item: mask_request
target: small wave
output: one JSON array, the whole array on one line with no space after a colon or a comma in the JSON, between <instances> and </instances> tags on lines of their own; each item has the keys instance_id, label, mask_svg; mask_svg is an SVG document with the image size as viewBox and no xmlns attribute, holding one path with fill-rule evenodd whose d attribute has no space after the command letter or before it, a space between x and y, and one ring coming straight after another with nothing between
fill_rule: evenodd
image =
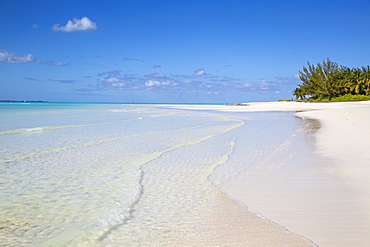
<instances>
[{"instance_id":1,"label":"small wave","mask_svg":"<svg viewBox=\"0 0 370 247\"><path fill-rule=\"evenodd\" d=\"M0 164L2 164L12 162L17 162L15 161L26 159L37 156L50 154L76 148L94 145L99 144L110 141L111 141L123 138L121 137L113 137L115 138L111 138L94 141L89 142L81 144L64 147L54 148L42 150L35 152L28 153L16 155L9 157L5 157L0 159Z\"/></svg>"},{"instance_id":2,"label":"small wave","mask_svg":"<svg viewBox=\"0 0 370 247\"><path fill-rule=\"evenodd\" d=\"M24 128L16 129L12 130L0 131L0 135L11 134L33 133L60 129L68 128L83 127L101 125L106 125L118 122L125 122L130 121L141 120L144 118L142 117L137 117L139 118L121 120L112 122L97 123L91 124L72 125L56 126L45 126L30 128Z\"/></svg>"},{"instance_id":3,"label":"small wave","mask_svg":"<svg viewBox=\"0 0 370 247\"><path fill-rule=\"evenodd\" d=\"M0 132L0 135L9 134L13 134L32 133L41 132L45 131L58 129L71 128L78 127L87 126L89 125L67 125L63 126L46 126L30 128L23 128L11 130L3 131Z\"/></svg>"}]
</instances>

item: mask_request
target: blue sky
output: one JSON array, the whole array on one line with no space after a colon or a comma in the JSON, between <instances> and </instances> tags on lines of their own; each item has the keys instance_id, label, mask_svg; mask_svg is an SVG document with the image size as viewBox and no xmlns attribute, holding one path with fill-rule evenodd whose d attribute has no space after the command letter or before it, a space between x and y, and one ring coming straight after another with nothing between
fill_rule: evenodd
<instances>
[{"instance_id":1,"label":"blue sky","mask_svg":"<svg viewBox=\"0 0 370 247\"><path fill-rule=\"evenodd\" d=\"M298 71L309 62L314 63L320 62L327 58L349 67L358 67L369 65L370 51L370 0L314 0L310 1L288 0L275 1L269 0L250 1L244 0L158 0L85 1L29 0L0 0L0 99L23 100L42 100L58 102L84 102L222 103L235 103L257 101L270 101L293 98L292 92L299 82Z\"/></svg>"}]
</instances>

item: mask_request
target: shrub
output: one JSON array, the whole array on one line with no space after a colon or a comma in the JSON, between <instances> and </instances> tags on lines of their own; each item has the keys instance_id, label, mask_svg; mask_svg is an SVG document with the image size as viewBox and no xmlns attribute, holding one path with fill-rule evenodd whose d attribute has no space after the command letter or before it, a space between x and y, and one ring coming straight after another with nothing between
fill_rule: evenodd
<instances>
[{"instance_id":1,"label":"shrub","mask_svg":"<svg viewBox=\"0 0 370 247\"><path fill-rule=\"evenodd\" d=\"M365 95L361 95L357 94L356 95L350 94L344 94L346 95L339 96L331 99L332 102L337 102L354 101L365 101L370 100L370 96Z\"/></svg>"}]
</instances>

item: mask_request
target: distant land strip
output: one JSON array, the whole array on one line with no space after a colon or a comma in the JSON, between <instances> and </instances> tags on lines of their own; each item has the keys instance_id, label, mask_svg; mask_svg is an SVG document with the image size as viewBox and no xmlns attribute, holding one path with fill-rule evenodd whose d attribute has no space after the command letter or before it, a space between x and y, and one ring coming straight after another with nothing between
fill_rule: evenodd
<instances>
[{"instance_id":1,"label":"distant land strip","mask_svg":"<svg viewBox=\"0 0 370 247\"><path fill-rule=\"evenodd\" d=\"M0 102L49 102L47 101L40 101L42 100L37 101L23 100L0 100Z\"/></svg>"}]
</instances>

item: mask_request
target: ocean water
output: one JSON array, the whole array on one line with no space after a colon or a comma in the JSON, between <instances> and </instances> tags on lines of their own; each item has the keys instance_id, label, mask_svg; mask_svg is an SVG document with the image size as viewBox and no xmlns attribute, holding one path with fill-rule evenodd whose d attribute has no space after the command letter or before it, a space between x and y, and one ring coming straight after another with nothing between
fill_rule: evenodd
<instances>
[{"instance_id":1,"label":"ocean water","mask_svg":"<svg viewBox=\"0 0 370 247\"><path fill-rule=\"evenodd\" d=\"M249 243L251 235L255 236L261 244L289 239L307 244L307 241L264 219L248 214L245 206L230 199L224 192L240 174L255 171L263 160L277 152L287 140L291 140L295 132L301 130L303 123L291 113L236 113L182 110L158 105L46 103L0 103L0 242L2 246L175 246L179 244L194 246L206 246L211 243L235 245Z\"/></svg>"}]
</instances>

